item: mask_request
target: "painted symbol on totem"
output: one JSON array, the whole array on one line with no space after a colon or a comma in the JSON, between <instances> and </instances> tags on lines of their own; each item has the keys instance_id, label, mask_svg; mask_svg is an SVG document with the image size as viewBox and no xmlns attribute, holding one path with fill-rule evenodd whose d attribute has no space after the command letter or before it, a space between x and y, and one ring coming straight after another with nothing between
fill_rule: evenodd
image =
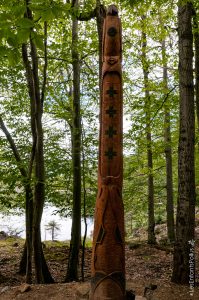
<instances>
[{"instance_id":1,"label":"painted symbol on totem","mask_svg":"<svg viewBox=\"0 0 199 300\"><path fill-rule=\"evenodd\" d=\"M117 153L117 152L112 149L114 148L110 147L109 146L108 151L105 151L105 156L107 156L109 160L112 160L115 155L116 157Z\"/></svg>"},{"instance_id":2,"label":"painted symbol on totem","mask_svg":"<svg viewBox=\"0 0 199 300\"><path fill-rule=\"evenodd\" d=\"M113 127L114 126L109 126L109 129L105 131L105 134L109 136L109 138L111 138L118 133L117 132Z\"/></svg>"},{"instance_id":3,"label":"painted symbol on totem","mask_svg":"<svg viewBox=\"0 0 199 300\"><path fill-rule=\"evenodd\" d=\"M106 95L107 93L111 98L115 97L113 96L119 93L113 88L113 87L112 85L109 89L109 90L106 91Z\"/></svg>"},{"instance_id":4,"label":"painted symbol on totem","mask_svg":"<svg viewBox=\"0 0 199 300\"><path fill-rule=\"evenodd\" d=\"M113 106L109 106L109 108L110 109L106 110L106 114L110 115L108 116L111 117L113 118L117 111L115 110Z\"/></svg>"},{"instance_id":5,"label":"painted symbol on totem","mask_svg":"<svg viewBox=\"0 0 199 300\"><path fill-rule=\"evenodd\" d=\"M105 235L105 231L103 227L101 225L100 229L97 239L96 243L97 243L101 244Z\"/></svg>"},{"instance_id":6,"label":"painted symbol on totem","mask_svg":"<svg viewBox=\"0 0 199 300\"><path fill-rule=\"evenodd\" d=\"M108 35L112 37L114 37L117 33L117 29L114 27L110 27L108 30Z\"/></svg>"},{"instance_id":7,"label":"painted symbol on totem","mask_svg":"<svg viewBox=\"0 0 199 300\"><path fill-rule=\"evenodd\" d=\"M122 242L122 237L118 226L117 225L115 232L116 241L121 244L122 244L123 240Z\"/></svg>"}]
</instances>

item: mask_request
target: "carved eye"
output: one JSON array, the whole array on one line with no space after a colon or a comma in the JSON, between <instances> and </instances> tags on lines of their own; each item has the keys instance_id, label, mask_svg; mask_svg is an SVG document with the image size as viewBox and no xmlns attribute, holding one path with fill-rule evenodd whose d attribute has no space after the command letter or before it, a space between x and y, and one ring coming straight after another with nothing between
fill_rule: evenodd
<instances>
[{"instance_id":1,"label":"carved eye","mask_svg":"<svg viewBox=\"0 0 199 300\"><path fill-rule=\"evenodd\" d=\"M108 30L108 35L112 37L114 37L117 33L117 29L114 27L110 27Z\"/></svg>"}]
</instances>

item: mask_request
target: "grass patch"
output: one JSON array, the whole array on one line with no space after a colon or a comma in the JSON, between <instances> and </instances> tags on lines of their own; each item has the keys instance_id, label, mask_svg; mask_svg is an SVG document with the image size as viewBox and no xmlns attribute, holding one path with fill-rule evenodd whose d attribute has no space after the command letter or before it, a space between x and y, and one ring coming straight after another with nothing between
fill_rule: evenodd
<instances>
[{"instance_id":1,"label":"grass patch","mask_svg":"<svg viewBox=\"0 0 199 300\"><path fill-rule=\"evenodd\" d=\"M12 247L14 245L12 244L18 243L19 246L23 246L25 242L25 240L21 238L9 237L6 238L2 240L0 240L0 247L10 247L8 246Z\"/></svg>"},{"instance_id":2,"label":"grass patch","mask_svg":"<svg viewBox=\"0 0 199 300\"><path fill-rule=\"evenodd\" d=\"M88 248L92 248L92 239L88 238L87 238L85 243L85 247Z\"/></svg>"},{"instance_id":3,"label":"grass patch","mask_svg":"<svg viewBox=\"0 0 199 300\"><path fill-rule=\"evenodd\" d=\"M61 241L55 240L57 241L46 241L42 242L45 248L45 246L48 248L57 247L55 248L69 247L70 245L70 241Z\"/></svg>"}]
</instances>

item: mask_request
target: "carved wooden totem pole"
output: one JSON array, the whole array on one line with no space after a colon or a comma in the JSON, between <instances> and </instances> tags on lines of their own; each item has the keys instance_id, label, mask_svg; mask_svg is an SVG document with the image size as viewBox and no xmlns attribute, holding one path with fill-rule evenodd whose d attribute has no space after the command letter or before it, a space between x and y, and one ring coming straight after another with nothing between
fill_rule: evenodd
<instances>
[{"instance_id":1,"label":"carved wooden totem pole","mask_svg":"<svg viewBox=\"0 0 199 300\"><path fill-rule=\"evenodd\" d=\"M109 299L120 300L125 299L125 260L124 237L124 217L122 197L123 164L122 143L122 83L121 60L121 25L117 9L113 4L108 9L107 15L104 22L103 37L103 55L101 104L100 119L100 137L99 156L98 179L98 193L96 203L94 231L92 261L92 274L90 300L101 300Z\"/></svg>"}]
</instances>

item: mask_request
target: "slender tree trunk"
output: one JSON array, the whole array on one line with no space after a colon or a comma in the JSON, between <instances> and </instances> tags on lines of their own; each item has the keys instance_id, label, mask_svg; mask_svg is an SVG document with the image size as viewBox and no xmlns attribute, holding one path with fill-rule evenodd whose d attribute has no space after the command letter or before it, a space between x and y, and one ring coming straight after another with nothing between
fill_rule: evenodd
<instances>
[{"instance_id":1,"label":"slender tree trunk","mask_svg":"<svg viewBox=\"0 0 199 300\"><path fill-rule=\"evenodd\" d=\"M54 227L52 227L52 241L54 241Z\"/></svg>"},{"instance_id":2,"label":"slender tree trunk","mask_svg":"<svg viewBox=\"0 0 199 300\"><path fill-rule=\"evenodd\" d=\"M181 284L189 284L190 266L189 264L191 251L191 240L194 240L195 216L195 181L194 158L195 123L194 112L194 97L193 74L193 46L192 23L193 6L191 2L179 1L178 12L178 24L179 46L179 76L180 98L180 119L178 157L178 200L177 209L176 232L176 241L174 251L173 268L172 281ZM195 279L193 267L194 257L192 257L192 270L193 280Z\"/></svg>"},{"instance_id":3,"label":"slender tree trunk","mask_svg":"<svg viewBox=\"0 0 199 300\"><path fill-rule=\"evenodd\" d=\"M26 283L32 283L32 241L33 221L33 195L32 188L30 182L30 178L25 185L25 191L26 195L25 208L26 214L25 212L26 222L26 241L24 245L23 253L21 259L19 267L19 271L18 273L22 275L26 275L26 280L25 278Z\"/></svg>"},{"instance_id":4,"label":"slender tree trunk","mask_svg":"<svg viewBox=\"0 0 199 300\"><path fill-rule=\"evenodd\" d=\"M147 16L142 16L142 23L143 28L142 35L142 65L144 78L145 98L145 104L146 126L146 131L147 151L148 173L148 243L151 244L155 244L156 242L155 234L154 230L155 228L154 205L154 188L153 167L153 158L152 149L151 126L151 114L150 112L151 102L149 90L149 79L148 75L149 75L148 65L146 52L147 42L147 37L144 28L145 28L145 24L144 24L146 17Z\"/></svg>"},{"instance_id":5,"label":"slender tree trunk","mask_svg":"<svg viewBox=\"0 0 199 300\"><path fill-rule=\"evenodd\" d=\"M19 265L19 269L18 274L22 275L26 275L26 271L27 259L27 248L26 241L23 248L23 251Z\"/></svg>"},{"instance_id":6,"label":"slender tree trunk","mask_svg":"<svg viewBox=\"0 0 199 300\"><path fill-rule=\"evenodd\" d=\"M25 245L27 249L26 268L26 282L28 283L32 283L32 240L33 221L33 195L31 186L30 185L26 186L26 243Z\"/></svg>"},{"instance_id":7,"label":"slender tree trunk","mask_svg":"<svg viewBox=\"0 0 199 300\"><path fill-rule=\"evenodd\" d=\"M72 281L78 281L79 252L81 235L81 127L80 104L80 71L79 54L77 49L78 41L78 22L75 18L72 23L72 55L73 77L73 115L72 138L72 149L73 171L73 200L72 223L71 238L66 279L67 282ZM75 6L78 6L78 0L75 1Z\"/></svg>"},{"instance_id":8,"label":"slender tree trunk","mask_svg":"<svg viewBox=\"0 0 199 300\"><path fill-rule=\"evenodd\" d=\"M83 174L82 178L83 192L83 214L85 229L82 245L82 254L81 269L81 273L82 281L84 281L84 275L85 257L85 247L87 235L88 226L87 222L86 205L86 200L87 196L86 191L85 171L85 161L84 144L84 139L85 135L83 123L82 121L82 170Z\"/></svg>"},{"instance_id":9,"label":"slender tree trunk","mask_svg":"<svg viewBox=\"0 0 199 300\"><path fill-rule=\"evenodd\" d=\"M47 24L45 23L44 29L45 41L44 45L45 51L45 61L43 75L43 80L42 89L40 92L40 85L38 71L38 61L37 50L33 40L30 35L30 48L31 64L29 59L26 45L23 45L22 48L23 59L26 71L26 75L30 99L31 107L31 125L33 140L34 157L35 165L34 163L35 173L34 199L33 203L34 207L33 214L33 233L32 238L34 254L34 258L36 279L37 283L50 283L54 282L51 276L46 263L43 253L41 242L41 235L40 226L43 209L45 198L45 168L44 163L43 140L42 115L43 113L43 105L45 90L46 81L47 59L47 44L46 40L47 30ZM31 11L29 7L29 0L26 0L26 9L25 18L33 19ZM32 249L30 248L27 252L28 257L32 256ZM33 166L33 164L30 164L30 171ZM27 220L31 216L27 216Z\"/></svg>"},{"instance_id":10,"label":"slender tree trunk","mask_svg":"<svg viewBox=\"0 0 199 300\"><path fill-rule=\"evenodd\" d=\"M30 158L28 177L29 177L29 182L31 179L33 166L35 157L36 145L37 136L36 134L35 117L34 119L35 113L35 99L34 82L32 74L31 66L30 62L28 58L28 54L27 45L23 43L22 48L22 56L24 65L26 72L26 77L27 81L30 100L30 113L31 121L32 143L32 148ZM31 192L27 190L26 193L26 242L25 246L27 247L27 251L26 278L26 282L30 282L31 281L32 267L32 250L33 252L32 246L33 214L33 194L32 189L31 187ZM32 199L30 199L28 195L30 195ZM23 257L22 255L22 259L23 261Z\"/></svg>"},{"instance_id":11,"label":"slender tree trunk","mask_svg":"<svg viewBox=\"0 0 199 300\"><path fill-rule=\"evenodd\" d=\"M167 203L166 207L167 215L167 234L169 242L174 242L175 238L174 223L174 218L173 197L173 190L172 157L171 138L170 117L170 106L167 102L165 105L164 112L164 134L165 148L166 170L166 181ZM168 91L168 75L167 68L166 47L166 43L164 39L162 42L162 50L163 72L163 77L164 93L165 97L167 97Z\"/></svg>"},{"instance_id":12,"label":"slender tree trunk","mask_svg":"<svg viewBox=\"0 0 199 300\"><path fill-rule=\"evenodd\" d=\"M154 190L153 173L153 162L151 142L151 131L147 132L147 144L148 142L147 149L148 169L149 174L148 175L148 243L150 244L154 244L156 243L155 232L154 233L155 226L154 207ZM150 128L147 129L150 130Z\"/></svg>"},{"instance_id":13,"label":"slender tree trunk","mask_svg":"<svg viewBox=\"0 0 199 300\"><path fill-rule=\"evenodd\" d=\"M43 138L42 118L43 110L43 103L40 94L38 70L38 62L37 51L34 43L31 39L30 43L31 45L31 54L32 60L33 74L35 93L35 122L37 137L36 143L35 162L35 177L34 200L34 206L33 229L33 242L34 256L35 270L37 283L49 283L54 282L51 276L49 270L47 273L47 265L43 253L41 242L41 231L40 227L43 210L45 198L45 168L44 161Z\"/></svg>"}]
</instances>

